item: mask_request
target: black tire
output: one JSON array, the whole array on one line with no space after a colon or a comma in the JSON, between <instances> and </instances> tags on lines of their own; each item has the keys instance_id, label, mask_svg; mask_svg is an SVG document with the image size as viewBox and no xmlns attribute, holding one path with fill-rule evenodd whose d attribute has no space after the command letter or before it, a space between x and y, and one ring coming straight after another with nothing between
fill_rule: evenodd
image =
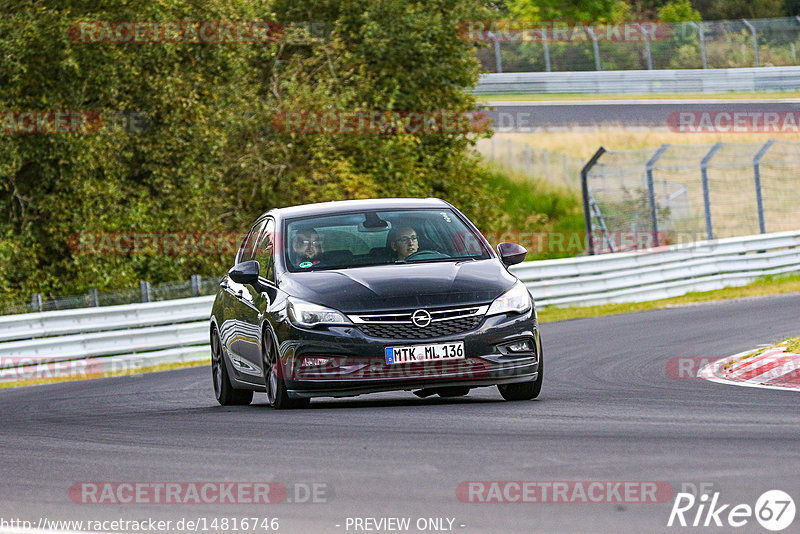
<instances>
[{"instance_id":1,"label":"black tire","mask_svg":"<svg viewBox=\"0 0 800 534\"><path fill-rule=\"evenodd\" d=\"M218 332L214 329L211 338L212 378L216 400L223 406L244 405L249 405L253 397L253 390L246 390L236 389L232 386L225 362L221 343Z\"/></svg>"},{"instance_id":2,"label":"black tire","mask_svg":"<svg viewBox=\"0 0 800 534\"><path fill-rule=\"evenodd\" d=\"M279 366L277 363L277 355L270 330L265 330L262 337L262 358L266 391L268 402L274 408L279 410L288 409L304 408L309 406L310 402L310 398L295 399L289 398L286 386Z\"/></svg>"},{"instance_id":3,"label":"black tire","mask_svg":"<svg viewBox=\"0 0 800 534\"><path fill-rule=\"evenodd\" d=\"M447 398L465 396L469 394L470 388L466 386L461 387L457 386L448 387L440 388L437 392L438 395L443 398Z\"/></svg>"},{"instance_id":4,"label":"black tire","mask_svg":"<svg viewBox=\"0 0 800 534\"><path fill-rule=\"evenodd\" d=\"M503 384L497 386L500 393L505 400L512 401L532 400L538 397L541 391L543 376L543 359L540 354L538 373L536 380L526 382L509 384Z\"/></svg>"}]
</instances>

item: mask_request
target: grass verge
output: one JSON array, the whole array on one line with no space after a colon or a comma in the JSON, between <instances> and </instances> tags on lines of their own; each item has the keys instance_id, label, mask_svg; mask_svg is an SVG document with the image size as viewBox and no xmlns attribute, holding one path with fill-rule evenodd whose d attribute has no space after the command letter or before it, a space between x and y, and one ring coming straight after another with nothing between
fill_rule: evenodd
<instances>
[{"instance_id":1,"label":"grass verge","mask_svg":"<svg viewBox=\"0 0 800 534\"><path fill-rule=\"evenodd\" d=\"M787 344L787 352L791 352L793 353L800 354L800 337L788 338L790 339L785 340Z\"/></svg>"},{"instance_id":2,"label":"grass verge","mask_svg":"<svg viewBox=\"0 0 800 534\"><path fill-rule=\"evenodd\" d=\"M202 366L210 366L210 358L207 360L202 360L190 362L163 364L132 369L127 369L102 373L86 373L69 376L45 378L27 379L0 383L0 389L45 384L76 381L100 378L141 375L147 373Z\"/></svg>"},{"instance_id":3,"label":"grass verge","mask_svg":"<svg viewBox=\"0 0 800 534\"><path fill-rule=\"evenodd\" d=\"M694 292L678 297L646 302L609 304L583 307L544 308L539 313L539 322L551 322L582 318L606 316L673 307L711 301L747 297L762 296L793 292L800 292L800 273L777 277L769 276L760 278L748 285L705 292Z\"/></svg>"},{"instance_id":4,"label":"grass verge","mask_svg":"<svg viewBox=\"0 0 800 534\"><path fill-rule=\"evenodd\" d=\"M532 179L526 175L509 171L491 163L486 163L490 187L503 198L500 210L503 214L502 221L490 228L480 228L484 234L495 247L498 241L507 240L519 243L529 249L528 260L550 259L573 256L578 252L556 247L536 252L530 243L524 242L531 233L549 233L561 235L583 234L584 224L582 201L577 192L558 187L542 180Z\"/></svg>"}]
</instances>

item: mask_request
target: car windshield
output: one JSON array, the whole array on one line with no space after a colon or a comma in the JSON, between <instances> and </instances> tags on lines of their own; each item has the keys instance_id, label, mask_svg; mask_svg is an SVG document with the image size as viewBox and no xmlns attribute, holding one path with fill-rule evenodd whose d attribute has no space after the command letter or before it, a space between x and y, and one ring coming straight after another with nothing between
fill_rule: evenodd
<instances>
[{"instance_id":1,"label":"car windshield","mask_svg":"<svg viewBox=\"0 0 800 534\"><path fill-rule=\"evenodd\" d=\"M373 265L458 261L490 258L489 252L479 235L472 230L450 209L418 209L397 211L372 211L295 219L289 220L286 225L287 244L285 258L288 269L292 272L359 267Z\"/></svg>"}]
</instances>

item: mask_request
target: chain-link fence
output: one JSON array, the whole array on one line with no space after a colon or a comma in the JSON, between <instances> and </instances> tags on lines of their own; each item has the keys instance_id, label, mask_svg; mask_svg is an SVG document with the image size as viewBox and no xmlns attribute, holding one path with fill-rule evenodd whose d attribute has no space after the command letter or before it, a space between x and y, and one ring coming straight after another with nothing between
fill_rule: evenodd
<instances>
[{"instance_id":1,"label":"chain-link fence","mask_svg":"<svg viewBox=\"0 0 800 534\"><path fill-rule=\"evenodd\" d=\"M496 134L490 138L477 140L476 149L483 157L505 169L534 179L541 180L557 187L562 187L578 191L580 187L580 173L585 161L579 158L537 147L514 140L512 135L506 137L501 134Z\"/></svg>"},{"instance_id":2,"label":"chain-link fence","mask_svg":"<svg viewBox=\"0 0 800 534\"><path fill-rule=\"evenodd\" d=\"M616 152L600 150L585 172L584 207L595 252L621 251L669 244L799 229L800 225L800 198L797 194L798 176L800 172L800 142L770 140L765 143L719 143L712 145L663 145L659 148Z\"/></svg>"},{"instance_id":3,"label":"chain-link fence","mask_svg":"<svg viewBox=\"0 0 800 534\"><path fill-rule=\"evenodd\" d=\"M99 291L93 288L83 295L65 296L46 298L39 294L34 294L29 301L12 303L0 306L0 315L8 315L44 311L63 310L90 307L120 305L136 303L161 301L214 294L218 288L219 278L209 278L193 275L189 281L152 284L148 282L141 282L139 287L133 288L109 291Z\"/></svg>"},{"instance_id":4,"label":"chain-link fence","mask_svg":"<svg viewBox=\"0 0 800 534\"><path fill-rule=\"evenodd\" d=\"M800 47L800 19L796 17L783 18L727 20L692 23L659 23L657 31L633 31L627 40L623 31L621 39L608 40L599 32L571 24L561 40L550 24L545 32L498 32L496 37L489 32L484 34L491 45L479 49L478 56L485 72L526 72L721 68L800 65L798 54ZM636 22L620 24L636 28ZM508 34L519 38L509 39Z\"/></svg>"}]
</instances>

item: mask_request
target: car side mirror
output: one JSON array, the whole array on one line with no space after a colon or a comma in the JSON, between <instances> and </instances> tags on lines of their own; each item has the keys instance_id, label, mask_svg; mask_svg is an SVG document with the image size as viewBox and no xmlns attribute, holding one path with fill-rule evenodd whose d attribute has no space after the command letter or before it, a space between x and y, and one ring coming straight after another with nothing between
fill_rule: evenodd
<instances>
[{"instance_id":1,"label":"car side mirror","mask_svg":"<svg viewBox=\"0 0 800 534\"><path fill-rule=\"evenodd\" d=\"M504 242L497 245L497 250L503 264L507 266L513 265L522 262L526 257L527 253L527 249L526 249L520 245L513 243Z\"/></svg>"},{"instance_id":2,"label":"car side mirror","mask_svg":"<svg viewBox=\"0 0 800 534\"><path fill-rule=\"evenodd\" d=\"M258 281L260 268L259 261L251 260L237 264L229 270L228 275L230 279L239 284L246 284L254 286L258 290L260 286Z\"/></svg>"}]
</instances>

